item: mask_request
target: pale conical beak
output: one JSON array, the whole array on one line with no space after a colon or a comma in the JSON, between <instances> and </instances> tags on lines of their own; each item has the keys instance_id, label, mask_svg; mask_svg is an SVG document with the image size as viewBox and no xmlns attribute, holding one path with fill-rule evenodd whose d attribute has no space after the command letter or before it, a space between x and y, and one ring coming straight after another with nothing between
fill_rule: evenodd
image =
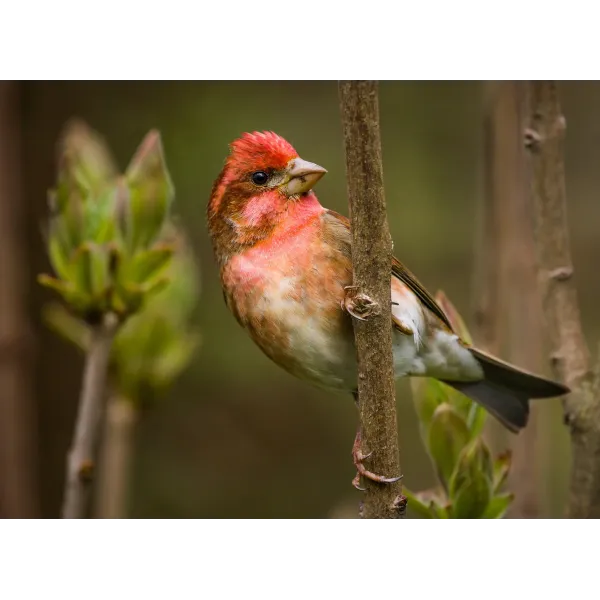
<instances>
[{"instance_id":1,"label":"pale conical beak","mask_svg":"<svg viewBox=\"0 0 600 600\"><path fill-rule=\"evenodd\" d=\"M296 158L289 162L287 169L288 181L283 186L285 193L290 196L308 192L320 180L323 175L327 173L326 169L314 163L309 162L300 158Z\"/></svg>"}]
</instances>

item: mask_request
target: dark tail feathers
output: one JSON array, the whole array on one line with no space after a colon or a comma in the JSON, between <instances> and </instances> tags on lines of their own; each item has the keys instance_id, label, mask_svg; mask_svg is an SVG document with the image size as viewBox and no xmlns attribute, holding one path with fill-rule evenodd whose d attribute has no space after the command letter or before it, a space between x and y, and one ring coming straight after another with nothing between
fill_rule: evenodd
<instances>
[{"instance_id":1,"label":"dark tail feathers","mask_svg":"<svg viewBox=\"0 0 600 600\"><path fill-rule=\"evenodd\" d=\"M527 425L529 413L529 400L562 396L570 392L566 386L543 378L531 373L527 372L475 348L470 347L470 351L483 368L485 379L477 382L445 382L482 405L506 427L515 433Z\"/></svg>"}]
</instances>

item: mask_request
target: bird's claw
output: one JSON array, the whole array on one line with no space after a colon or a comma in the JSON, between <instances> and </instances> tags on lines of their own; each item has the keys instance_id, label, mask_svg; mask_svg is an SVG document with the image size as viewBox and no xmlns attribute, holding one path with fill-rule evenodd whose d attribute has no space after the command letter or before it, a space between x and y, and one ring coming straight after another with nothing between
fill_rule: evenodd
<instances>
[{"instance_id":1,"label":"bird's claw","mask_svg":"<svg viewBox=\"0 0 600 600\"><path fill-rule=\"evenodd\" d=\"M357 473L352 483L354 487L360 491L365 491L365 488L360 487L360 476L381 484L392 484L402 479L402 475L390 478L379 475L370 471L364 466L363 461L370 457L373 453L372 451L367 454L363 454L361 447L361 434L359 430L356 436L352 451L353 461L357 471Z\"/></svg>"},{"instance_id":2,"label":"bird's claw","mask_svg":"<svg viewBox=\"0 0 600 600\"><path fill-rule=\"evenodd\" d=\"M352 484L357 490L362 492L366 491L366 488L360 486L360 474L358 471L352 481Z\"/></svg>"},{"instance_id":3,"label":"bird's claw","mask_svg":"<svg viewBox=\"0 0 600 600\"><path fill-rule=\"evenodd\" d=\"M357 320L364 321L368 318L373 315L379 314L380 310L379 305L368 296L360 291L359 286L344 286L345 295L341 302L341 306L342 310L348 313Z\"/></svg>"},{"instance_id":4,"label":"bird's claw","mask_svg":"<svg viewBox=\"0 0 600 600\"><path fill-rule=\"evenodd\" d=\"M357 461L361 462L369 458L373 453L373 451L372 451L365 455L360 448L359 450L358 448L353 456L356 464L356 460Z\"/></svg>"},{"instance_id":5,"label":"bird's claw","mask_svg":"<svg viewBox=\"0 0 600 600\"><path fill-rule=\"evenodd\" d=\"M360 463L354 463L357 468L357 477L361 476L366 478L372 481L383 484L391 484L395 483L399 481L403 478L403 474L397 477L393 477L389 478L372 472L367 469Z\"/></svg>"}]
</instances>

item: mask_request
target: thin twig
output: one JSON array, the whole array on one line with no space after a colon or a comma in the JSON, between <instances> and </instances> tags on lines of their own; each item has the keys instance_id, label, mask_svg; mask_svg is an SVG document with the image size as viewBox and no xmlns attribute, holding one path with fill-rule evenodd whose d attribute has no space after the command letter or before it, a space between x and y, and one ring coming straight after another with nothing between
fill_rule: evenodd
<instances>
[{"instance_id":1,"label":"thin twig","mask_svg":"<svg viewBox=\"0 0 600 600\"><path fill-rule=\"evenodd\" d=\"M91 494L91 484L94 476L95 460L102 423L103 408L106 398L106 387L107 373L112 342L118 326L116 315L105 315L104 321L92 329L89 349L87 353L74 437L67 461L67 469L62 514L63 518L84 518L89 510Z\"/></svg>"},{"instance_id":2,"label":"thin twig","mask_svg":"<svg viewBox=\"0 0 600 600\"><path fill-rule=\"evenodd\" d=\"M138 418L138 411L132 400L113 394L109 400L106 413L105 428L102 444L99 479L98 477L96 514L99 518L114 519L127 517L128 485L133 454L135 431Z\"/></svg>"},{"instance_id":3,"label":"thin twig","mask_svg":"<svg viewBox=\"0 0 600 600\"><path fill-rule=\"evenodd\" d=\"M525 132L525 145L530 151L532 170L533 201L535 213L535 228L540 282L543 287L544 312L547 330L553 347L549 360L557 377L562 379L573 391L564 401L565 420L569 427L572 445L572 461L568 513L571 518L600 518L600 383L594 380L588 350L583 332L570 252L569 241L563 150L565 123L561 110L556 81L530 81L528 85L528 126Z\"/></svg>"},{"instance_id":4,"label":"thin twig","mask_svg":"<svg viewBox=\"0 0 600 600\"><path fill-rule=\"evenodd\" d=\"M378 103L378 86L376 82L352 81L340 83L339 90L345 142L348 190L352 229L353 297L356 302L362 298L361 306L366 309L359 319L353 318L358 361L358 390L363 449L374 452L370 458L370 470L388 477L398 476L400 472L392 347L391 306L391 286L392 243L387 220L383 181ZM401 483L381 484L366 480L366 493L361 516L368 518L396 518L404 515L405 503L401 495Z\"/></svg>"}]
</instances>

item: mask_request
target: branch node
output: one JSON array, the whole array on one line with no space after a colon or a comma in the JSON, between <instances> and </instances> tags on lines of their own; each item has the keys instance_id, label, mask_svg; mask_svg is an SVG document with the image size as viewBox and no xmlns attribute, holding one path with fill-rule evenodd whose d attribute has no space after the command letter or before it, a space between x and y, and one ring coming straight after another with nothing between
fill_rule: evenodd
<instances>
[{"instance_id":1,"label":"branch node","mask_svg":"<svg viewBox=\"0 0 600 600\"><path fill-rule=\"evenodd\" d=\"M359 518L364 518L364 501L360 501L359 504Z\"/></svg>"},{"instance_id":2,"label":"branch node","mask_svg":"<svg viewBox=\"0 0 600 600\"><path fill-rule=\"evenodd\" d=\"M539 132L532 128L526 128L524 132L524 144L527 149L533 152L538 150L543 140L542 136Z\"/></svg>"},{"instance_id":3,"label":"branch node","mask_svg":"<svg viewBox=\"0 0 600 600\"><path fill-rule=\"evenodd\" d=\"M91 483L94 476L95 466L92 460L89 459L82 462L79 467L78 472L78 476L81 482L86 483Z\"/></svg>"},{"instance_id":4,"label":"branch node","mask_svg":"<svg viewBox=\"0 0 600 600\"><path fill-rule=\"evenodd\" d=\"M573 267L561 267L554 269L548 273L548 279L559 281L565 281L572 277L574 271Z\"/></svg>"},{"instance_id":5,"label":"branch node","mask_svg":"<svg viewBox=\"0 0 600 600\"><path fill-rule=\"evenodd\" d=\"M380 305L362 291L360 291L358 286L346 286L345 289L346 294L341 304L342 308L357 320L364 321L371 317L381 314L381 310Z\"/></svg>"},{"instance_id":6,"label":"branch node","mask_svg":"<svg viewBox=\"0 0 600 600\"><path fill-rule=\"evenodd\" d=\"M393 509L397 511L401 517L405 517L408 501L405 495L400 494L394 499L393 504Z\"/></svg>"},{"instance_id":7,"label":"branch node","mask_svg":"<svg viewBox=\"0 0 600 600\"><path fill-rule=\"evenodd\" d=\"M557 118L555 123L554 126L555 133L558 135L563 135L566 131L567 126L566 119L561 113Z\"/></svg>"},{"instance_id":8,"label":"branch node","mask_svg":"<svg viewBox=\"0 0 600 600\"><path fill-rule=\"evenodd\" d=\"M563 359L563 357L560 351L555 351L557 352L553 352L550 356L550 359L551 365L554 370L556 370Z\"/></svg>"}]
</instances>

